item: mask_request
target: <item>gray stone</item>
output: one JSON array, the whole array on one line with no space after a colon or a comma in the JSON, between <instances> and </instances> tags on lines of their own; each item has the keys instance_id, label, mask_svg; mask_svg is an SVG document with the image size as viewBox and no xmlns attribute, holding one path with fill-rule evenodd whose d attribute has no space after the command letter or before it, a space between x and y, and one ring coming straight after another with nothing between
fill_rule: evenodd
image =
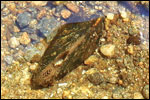
<instances>
[{"instance_id":1,"label":"gray stone","mask_svg":"<svg viewBox=\"0 0 150 100\"><path fill-rule=\"evenodd\" d=\"M37 29L41 32L43 36L48 37L49 35L49 34L53 33L53 32L55 29L56 27L57 29L60 24L57 20L53 17L49 19L45 17L43 17L40 21L37 27Z\"/></svg>"},{"instance_id":2,"label":"gray stone","mask_svg":"<svg viewBox=\"0 0 150 100\"><path fill-rule=\"evenodd\" d=\"M27 12L23 12L23 13L18 14L17 18L17 22L20 28L24 28L24 27L28 26L31 20L31 14Z\"/></svg>"}]
</instances>

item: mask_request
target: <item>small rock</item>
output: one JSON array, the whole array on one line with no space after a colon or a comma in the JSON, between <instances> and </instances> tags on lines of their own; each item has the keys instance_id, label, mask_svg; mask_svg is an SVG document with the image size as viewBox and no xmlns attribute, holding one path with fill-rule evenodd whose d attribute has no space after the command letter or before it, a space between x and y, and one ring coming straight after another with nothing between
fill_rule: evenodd
<instances>
[{"instance_id":1,"label":"small rock","mask_svg":"<svg viewBox=\"0 0 150 100\"><path fill-rule=\"evenodd\" d=\"M131 36L127 39L127 43L130 44L139 45L141 42L141 38L138 36Z\"/></svg>"},{"instance_id":2,"label":"small rock","mask_svg":"<svg viewBox=\"0 0 150 100\"><path fill-rule=\"evenodd\" d=\"M21 29L22 28L23 28L28 26L31 20L31 14L27 12L23 12L23 13L18 14L17 19L17 23Z\"/></svg>"},{"instance_id":3,"label":"small rock","mask_svg":"<svg viewBox=\"0 0 150 100\"><path fill-rule=\"evenodd\" d=\"M112 57L115 53L115 45L111 44L107 44L100 47L100 49L101 53L106 56L108 57Z\"/></svg>"},{"instance_id":4,"label":"small rock","mask_svg":"<svg viewBox=\"0 0 150 100\"><path fill-rule=\"evenodd\" d=\"M20 45L20 44L17 38L15 37L11 37L9 41L9 44L11 48L15 48Z\"/></svg>"},{"instance_id":5,"label":"small rock","mask_svg":"<svg viewBox=\"0 0 150 100\"><path fill-rule=\"evenodd\" d=\"M61 12L61 16L65 19L69 18L71 14L72 13L68 10L62 10Z\"/></svg>"},{"instance_id":6,"label":"small rock","mask_svg":"<svg viewBox=\"0 0 150 100\"><path fill-rule=\"evenodd\" d=\"M127 49L127 52L132 55L134 53L133 46L134 45L129 45Z\"/></svg>"},{"instance_id":7,"label":"small rock","mask_svg":"<svg viewBox=\"0 0 150 100\"><path fill-rule=\"evenodd\" d=\"M76 13L80 12L79 11L79 7L77 6L73 3L70 3L70 2L66 4L66 7L70 10Z\"/></svg>"},{"instance_id":8,"label":"small rock","mask_svg":"<svg viewBox=\"0 0 150 100\"><path fill-rule=\"evenodd\" d=\"M1 11L5 6L5 5L1 3Z\"/></svg>"},{"instance_id":9,"label":"small rock","mask_svg":"<svg viewBox=\"0 0 150 100\"><path fill-rule=\"evenodd\" d=\"M123 92L123 88L119 87L118 87L113 90L113 94L112 95L113 99L123 99L122 92Z\"/></svg>"},{"instance_id":10,"label":"small rock","mask_svg":"<svg viewBox=\"0 0 150 100\"><path fill-rule=\"evenodd\" d=\"M104 96L100 99L109 99L109 97L108 96Z\"/></svg>"},{"instance_id":11,"label":"small rock","mask_svg":"<svg viewBox=\"0 0 150 100\"><path fill-rule=\"evenodd\" d=\"M20 76L21 77L20 82L22 85L30 85L31 83L31 73L29 72L29 68L27 67L21 71L24 73L22 73L22 77Z\"/></svg>"},{"instance_id":12,"label":"small rock","mask_svg":"<svg viewBox=\"0 0 150 100\"><path fill-rule=\"evenodd\" d=\"M33 1L30 3L34 6L45 6L46 5L48 1Z\"/></svg>"},{"instance_id":13,"label":"small rock","mask_svg":"<svg viewBox=\"0 0 150 100\"><path fill-rule=\"evenodd\" d=\"M48 36L53 34L51 33L55 33L53 32L55 29L56 28L60 25L60 21L59 23L54 17L52 17L49 19L45 17L43 17L40 21L37 27L42 34L43 35L46 37L48 37Z\"/></svg>"},{"instance_id":14,"label":"small rock","mask_svg":"<svg viewBox=\"0 0 150 100\"><path fill-rule=\"evenodd\" d=\"M15 3L11 3L10 5L9 3L8 9L11 11L15 11L16 9L16 4Z\"/></svg>"},{"instance_id":15,"label":"small rock","mask_svg":"<svg viewBox=\"0 0 150 100\"><path fill-rule=\"evenodd\" d=\"M30 65L30 69L32 72L36 70L38 67L38 63L34 63Z\"/></svg>"},{"instance_id":16,"label":"small rock","mask_svg":"<svg viewBox=\"0 0 150 100\"><path fill-rule=\"evenodd\" d=\"M72 99L72 95L71 95L70 91L63 91L62 98L65 99Z\"/></svg>"},{"instance_id":17,"label":"small rock","mask_svg":"<svg viewBox=\"0 0 150 100\"><path fill-rule=\"evenodd\" d=\"M67 3L67 1L53 1L52 4L57 6Z\"/></svg>"},{"instance_id":18,"label":"small rock","mask_svg":"<svg viewBox=\"0 0 150 100\"><path fill-rule=\"evenodd\" d=\"M16 26L14 24L14 32L20 32L20 29Z\"/></svg>"},{"instance_id":19,"label":"small rock","mask_svg":"<svg viewBox=\"0 0 150 100\"><path fill-rule=\"evenodd\" d=\"M13 57L11 56L5 56L4 60L5 60L7 64L12 64L13 60Z\"/></svg>"},{"instance_id":20,"label":"small rock","mask_svg":"<svg viewBox=\"0 0 150 100\"><path fill-rule=\"evenodd\" d=\"M22 36L20 38L20 43L25 45L29 44L31 40L28 34L26 33L28 32L23 32Z\"/></svg>"},{"instance_id":21,"label":"small rock","mask_svg":"<svg viewBox=\"0 0 150 100\"><path fill-rule=\"evenodd\" d=\"M112 20L113 20L114 16L114 14L112 13L108 13L107 15L107 19Z\"/></svg>"},{"instance_id":22,"label":"small rock","mask_svg":"<svg viewBox=\"0 0 150 100\"><path fill-rule=\"evenodd\" d=\"M25 59L29 62L38 62L40 59L43 53L43 50L39 50L39 49L32 45L28 45L24 50L25 53L24 54ZM45 49L44 46L43 49Z\"/></svg>"},{"instance_id":23,"label":"small rock","mask_svg":"<svg viewBox=\"0 0 150 100\"><path fill-rule=\"evenodd\" d=\"M127 18L127 13L124 11L120 11L121 16L123 19Z\"/></svg>"},{"instance_id":24,"label":"small rock","mask_svg":"<svg viewBox=\"0 0 150 100\"><path fill-rule=\"evenodd\" d=\"M3 86L1 86L1 96L5 96L9 91L9 89Z\"/></svg>"},{"instance_id":25,"label":"small rock","mask_svg":"<svg viewBox=\"0 0 150 100\"><path fill-rule=\"evenodd\" d=\"M38 11L36 8L31 7L26 10L29 12L30 12L32 17L35 18L37 17Z\"/></svg>"},{"instance_id":26,"label":"small rock","mask_svg":"<svg viewBox=\"0 0 150 100\"><path fill-rule=\"evenodd\" d=\"M95 85L99 85L100 83L104 82L104 77L101 73L96 70L98 69L93 68L91 69L90 69L86 72L88 80L93 84Z\"/></svg>"},{"instance_id":27,"label":"small rock","mask_svg":"<svg viewBox=\"0 0 150 100\"><path fill-rule=\"evenodd\" d=\"M99 60L98 59L95 55L93 55L91 56L83 62L85 63L83 64L90 65L91 65Z\"/></svg>"},{"instance_id":28,"label":"small rock","mask_svg":"<svg viewBox=\"0 0 150 100\"><path fill-rule=\"evenodd\" d=\"M144 99L144 98L140 92L135 92L134 95L133 99Z\"/></svg>"},{"instance_id":29,"label":"small rock","mask_svg":"<svg viewBox=\"0 0 150 100\"><path fill-rule=\"evenodd\" d=\"M149 85L145 85L142 91L143 96L147 99L149 99Z\"/></svg>"}]
</instances>

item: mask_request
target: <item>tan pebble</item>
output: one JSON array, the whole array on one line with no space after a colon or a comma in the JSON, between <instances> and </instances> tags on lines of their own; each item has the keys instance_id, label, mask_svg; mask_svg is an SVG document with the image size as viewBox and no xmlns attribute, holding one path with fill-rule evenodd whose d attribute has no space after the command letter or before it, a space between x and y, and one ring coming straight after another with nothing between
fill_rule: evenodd
<instances>
[{"instance_id":1,"label":"tan pebble","mask_svg":"<svg viewBox=\"0 0 150 100\"><path fill-rule=\"evenodd\" d=\"M139 92L135 92L134 95L133 99L144 99L143 95Z\"/></svg>"},{"instance_id":2,"label":"tan pebble","mask_svg":"<svg viewBox=\"0 0 150 100\"><path fill-rule=\"evenodd\" d=\"M61 12L61 16L65 19L69 18L71 14L72 13L68 10L62 10Z\"/></svg>"},{"instance_id":3,"label":"tan pebble","mask_svg":"<svg viewBox=\"0 0 150 100\"><path fill-rule=\"evenodd\" d=\"M44 9L42 10L38 13L37 18L38 20L43 17L46 13L46 10Z\"/></svg>"},{"instance_id":4,"label":"tan pebble","mask_svg":"<svg viewBox=\"0 0 150 100\"><path fill-rule=\"evenodd\" d=\"M109 99L108 96L104 96L100 99Z\"/></svg>"},{"instance_id":5,"label":"tan pebble","mask_svg":"<svg viewBox=\"0 0 150 100\"><path fill-rule=\"evenodd\" d=\"M10 3L8 7L8 9L12 11L16 10L16 5L14 3Z\"/></svg>"},{"instance_id":6,"label":"tan pebble","mask_svg":"<svg viewBox=\"0 0 150 100\"><path fill-rule=\"evenodd\" d=\"M29 26L33 28L36 27L37 23L38 23L36 19L34 19L30 22Z\"/></svg>"},{"instance_id":7,"label":"tan pebble","mask_svg":"<svg viewBox=\"0 0 150 100\"><path fill-rule=\"evenodd\" d=\"M127 49L127 52L132 55L134 53L133 46L131 45L129 45Z\"/></svg>"},{"instance_id":8,"label":"tan pebble","mask_svg":"<svg viewBox=\"0 0 150 100\"><path fill-rule=\"evenodd\" d=\"M65 99L72 99L72 95L71 95L70 91L63 91L62 98Z\"/></svg>"},{"instance_id":9,"label":"tan pebble","mask_svg":"<svg viewBox=\"0 0 150 100\"><path fill-rule=\"evenodd\" d=\"M20 38L20 43L25 45L29 44L31 40L28 34L26 33L28 32L24 32Z\"/></svg>"},{"instance_id":10,"label":"tan pebble","mask_svg":"<svg viewBox=\"0 0 150 100\"><path fill-rule=\"evenodd\" d=\"M14 32L20 32L20 29L16 26L14 24Z\"/></svg>"},{"instance_id":11,"label":"tan pebble","mask_svg":"<svg viewBox=\"0 0 150 100\"><path fill-rule=\"evenodd\" d=\"M92 74L97 72L97 69L96 68L92 68L90 69L85 72L87 75Z\"/></svg>"},{"instance_id":12,"label":"tan pebble","mask_svg":"<svg viewBox=\"0 0 150 100\"><path fill-rule=\"evenodd\" d=\"M21 77L20 82L22 85L30 85L31 83L31 73L29 72L29 68L27 67L21 71L24 72L21 74L23 75L19 77Z\"/></svg>"},{"instance_id":13,"label":"tan pebble","mask_svg":"<svg viewBox=\"0 0 150 100\"><path fill-rule=\"evenodd\" d=\"M124 18L123 20L124 22L128 22L129 20L129 18Z\"/></svg>"},{"instance_id":14,"label":"tan pebble","mask_svg":"<svg viewBox=\"0 0 150 100\"><path fill-rule=\"evenodd\" d=\"M138 64L142 69L143 65L143 62L139 62Z\"/></svg>"},{"instance_id":15,"label":"tan pebble","mask_svg":"<svg viewBox=\"0 0 150 100\"><path fill-rule=\"evenodd\" d=\"M8 89L2 86L1 89L1 96L5 96L8 92Z\"/></svg>"},{"instance_id":16,"label":"tan pebble","mask_svg":"<svg viewBox=\"0 0 150 100\"><path fill-rule=\"evenodd\" d=\"M83 64L90 65L98 61L98 58L94 55L91 56L83 62L85 63Z\"/></svg>"},{"instance_id":17,"label":"tan pebble","mask_svg":"<svg viewBox=\"0 0 150 100\"><path fill-rule=\"evenodd\" d=\"M114 56L115 52L115 45L111 44L107 44L100 47L100 49L101 53L106 56L109 57L110 57Z\"/></svg>"},{"instance_id":18,"label":"tan pebble","mask_svg":"<svg viewBox=\"0 0 150 100\"><path fill-rule=\"evenodd\" d=\"M38 63L35 63L30 65L30 69L31 71L35 71L38 67Z\"/></svg>"},{"instance_id":19,"label":"tan pebble","mask_svg":"<svg viewBox=\"0 0 150 100\"><path fill-rule=\"evenodd\" d=\"M73 3L67 3L66 6L68 9L76 13L80 12L79 11L79 7L77 6Z\"/></svg>"},{"instance_id":20,"label":"tan pebble","mask_svg":"<svg viewBox=\"0 0 150 100\"><path fill-rule=\"evenodd\" d=\"M124 81L120 80L117 82L121 85L124 83L122 82Z\"/></svg>"},{"instance_id":21,"label":"tan pebble","mask_svg":"<svg viewBox=\"0 0 150 100\"><path fill-rule=\"evenodd\" d=\"M48 1L33 1L30 3L34 6L45 6L46 5Z\"/></svg>"},{"instance_id":22,"label":"tan pebble","mask_svg":"<svg viewBox=\"0 0 150 100\"><path fill-rule=\"evenodd\" d=\"M112 13L108 13L107 15L107 19L112 20L114 18L114 14Z\"/></svg>"}]
</instances>

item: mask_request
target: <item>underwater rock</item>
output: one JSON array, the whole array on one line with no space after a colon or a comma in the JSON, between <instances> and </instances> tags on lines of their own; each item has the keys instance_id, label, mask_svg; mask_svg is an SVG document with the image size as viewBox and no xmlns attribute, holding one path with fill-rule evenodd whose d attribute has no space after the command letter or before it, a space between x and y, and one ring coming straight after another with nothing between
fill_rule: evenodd
<instances>
[{"instance_id":1,"label":"underwater rock","mask_svg":"<svg viewBox=\"0 0 150 100\"><path fill-rule=\"evenodd\" d=\"M101 33L103 29L104 17L100 18L94 19L90 21L73 23L66 24L57 29L58 30L56 35L50 43L44 54L39 62L39 67L37 71L38 72L33 73L32 82L32 88L37 88L46 87L53 84L56 80L58 80L62 78L68 73L79 66L79 65L83 63L85 59L87 59L95 50L98 45L99 39L101 35Z\"/></svg>"}]
</instances>

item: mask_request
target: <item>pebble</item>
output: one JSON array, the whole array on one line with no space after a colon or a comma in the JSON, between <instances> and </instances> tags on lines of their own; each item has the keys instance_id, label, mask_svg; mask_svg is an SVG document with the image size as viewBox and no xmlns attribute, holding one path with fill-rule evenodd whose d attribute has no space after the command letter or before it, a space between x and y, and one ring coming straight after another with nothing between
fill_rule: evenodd
<instances>
[{"instance_id":1,"label":"pebble","mask_svg":"<svg viewBox=\"0 0 150 100\"><path fill-rule=\"evenodd\" d=\"M14 26L14 32L20 32L20 29L16 26Z\"/></svg>"},{"instance_id":2,"label":"pebble","mask_svg":"<svg viewBox=\"0 0 150 100\"><path fill-rule=\"evenodd\" d=\"M1 86L1 96L5 96L9 91L9 89L5 88L7 87Z\"/></svg>"},{"instance_id":3,"label":"pebble","mask_svg":"<svg viewBox=\"0 0 150 100\"><path fill-rule=\"evenodd\" d=\"M106 56L109 57L110 57L114 56L115 52L115 45L111 44L107 44L100 47L100 49L101 53Z\"/></svg>"},{"instance_id":4,"label":"pebble","mask_svg":"<svg viewBox=\"0 0 150 100\"><path fill-rule=\"evenodd\" d=\"M83 62L85 63L83 64L90 65L91 65L98 61L98 57L97 57L94 55L91 56Z\"/></svg>"},{"instance_id":5,"label":"pebble","mask_svg":"<svg viewBox=\"0 0 150 100\"><path fill-rule=\"evenodd\" d=\"M30 12L32 17L35 18L37 17L38 11L36 8L31 7L27 9L28 11L29 12Z\"/></svg>"},{"instance_id":6,"label":"pebble","mask_svg":"<svg viewBox=\"0 0 150 100\"><path fill-rule=\"evenodd\" d=\"M63 91L62 98L65 99L72 99L72 95L71 95L70 91Z\"/></svg>"},{"instance_id":7,"label":"pebble","mask_svg":"<svg viewBox=\"0 0 150 100\"><path fill-rule=\"evenodd\" d=\"M41 32L43 36L47 37L51 34L53 33L54 29L60 25L60 23L53 17L49 18L49 19L45 17L43 17L40 21L37 27L40 32Z\"/></svg>"},{"instance_id":8,"label":"pebble","mask_svg":"<svg viewBox=\"0 0 150 100\"><path fill-rule=\"evenodd\" d=\"M13 60L13 57L11 56L5 56L4 59L5 60L7 64L12 64Z\"/></svg>"},{"instance_id":9,"label":"pebble","mask_svg":"<svg viewBox=\"0 0 150 100\"><path fill-rule=\"evenodd\" d=\"M112 20L113 20L114 16L114 14L112 13L108 13L107 15L107 19Z\"/></svg>"},{"instance_id":10,"label":"pebble","mask_svg":"<svg viewBox=\"0 0 150 100\"><path fill-rule=\"evenodd\" d=\"M147 99L149 99L149 85L145 85L142 91L143 96Z\"/></svg>"},{"instance_id":11,"label":"pebble","mask_svg":"<svg viewBox=\"0 0 150 100\"><path fill-rule=\"evenodd\" d=\"M10 5L9 3L8 9L13 12L14 11L16 10L16 4L15 3L11 3Z\"/></svg>"},{"instance_id":12,"label":"pebble","mask_svg":"<svg viewBox=\"0 0 150 100\"><path fill-rule=\"evenodd\" d=\"M20 43L24 45L26 45L30 43L31 41L31 40L28 34L26 33L28 32L23 32L22 36L18 39L20 39Z\"/></svg>"},{"instance_id":13,"label":"pebble","mask_svg":"<svg viewBox=\"0 0 150 100\"><path fill-rule=\"evenodd\" d=\"M88 80L93 84L95 85L99 85L100 83L104 82L104 77L101 73L97 71L99 69L93 68L90 69L86 72Z\"/></svg>"},{"instance_id":14,"label":"pebble","mask_svg":"<svg viewBox=\"0 0 150 100\"><path fill-rule=\"evenodd\" d=\"M70 3L70 2L66 4L66 7L70 10L76 13L80 12L79 11L79 7L77 6L73 3Z\"/></svg>"},{"instance_id":15,"label":"pebble","mask_svg":"<svg viewBox=\"0 0 150 100\"><path fill-rule=\"evenodd\" d=\"M141 38L138 36L130 36L127 40L128 45L129 44L138 45L141 43Z\"/></svg>"},{"instance_id":16,"label":"pebble","mask_svg":"<svg viewBox=\"0 0 150 100\"><path fill-rule=\"evenodd\" d=\"M30 69L31 71L35 71L38 67L38 63L34 63L30 65Z\"/></svg>"},{"instance_id":17,"label":"pebble","mask_svg":"<svg viewBox=\"0 0 150 100\"><path fill-rule=\"evenodd\" d=\"M133 95L133 99L144 99L144 98L140 92L135 92Z\"/></svg>"},{"instance_id":18,"label":"pebble","mask_svg":"<svg viewBox=\"0 0 150 100\"><path fill-rule=\"evenodd\" d=\"M109 99L109 97L108 96L104 96L100 99Z\"/></svg>"},{"instance_id":19,"label":"pebble","mask_svg":"<svg viewBox=\"0 0 150 100\"><path fill-rule=\"evenodd\" d=\"M15 37L11 37L9 41L9 44L11 48L15 48L20 45L20 44L19 40Z\"/></svg>"},{"instance_id":20,"label":"pebble","mask_svg":"<svg viewBox=\"0 0 150 100\"><path fill-rule=\"evenodd\" d=\"M25 85L30 85L31 83L31 73L29 72L29 68L27 67L23 69L22 72L22 77L20 76L21 77L20 82L20 84Z\"/></svg>"},{"instance_id":21,"label":"pebble","mask_svg":"<svg viewBox=\"0 0 150 100\"><path fill-rule=\"evenodd\" d=\"M1 10L5 7L4 4L1 3Z\"/></svg>"},{"instance_id":22,"label":"pebble","mask_svg":"<svg viewBox=\"0 0 150 100\"><path fill-rule=\"evenodd\" d=\"M33 1L30 3L34 6L45 6L46 5L48 1Z\"/></svg>"},{"instance_id":23,"label":"pebble","mask_svg":"<svg viewBox=\"0 0 150 100\"><path fill-rule=\"evenodd\" d=\"M71 14L72 13L68 10L65 10L65 9L61 11L61 16L65 19L69 18Z\"/></svg>"},{"instance_id":24,"label":"pebble","mask_svg":"<svg viewBox=\"0 0 150 100\"><path fill-rule=\"evenodd\" d=\"M40 59L41 51L36 48L35 46L31 45L27 46L24 50L25 53L24 56L27 61L30 62L33 60L35 60L35 58L38 59ZM39 57L38 58L38 56L39 56Z\"/></svg>"},{"instance_id":25,"label":"pebble","mask_svg":"<svg viewBox=\"0 0 150 100\"><path fill-rule=\"evenodd\" d=\"M127 18L127 13L124 11L120 11L120 14L123 19Z\"/></svg>"},{"instance_id":26,"label":"pebble","mask_svg":"<svg viewBox=\"0 0 150 100\"><path fill-rule=\"evenodd\" d=\"M112 99L123 99L122 92L123 92L123 88L119 87L116 87L113 91L112 97L114 98Z\"/></svg>"},{"instance_id":27,"label":"pebble","mask_svg":"<svg viewBox=\"0 0 150 100\"><path fill-rule=\"evenodd\" d=\"M134 53L133 46L134 45L129 45L127 49L127 52L132 55Z\"/></svg>"},{"instance_id":28,"label":"pebble","mask_svg":"<svg viewBox=\"0 0 150 100\"><path fill-rule=\"evenodd\" d=\"M19 28L23 28L28 26L31 20L31 14L27 12L23 12L23 13L18 14L17 19L17 23L19 26Z\"/></svg>"}]
</instances>

